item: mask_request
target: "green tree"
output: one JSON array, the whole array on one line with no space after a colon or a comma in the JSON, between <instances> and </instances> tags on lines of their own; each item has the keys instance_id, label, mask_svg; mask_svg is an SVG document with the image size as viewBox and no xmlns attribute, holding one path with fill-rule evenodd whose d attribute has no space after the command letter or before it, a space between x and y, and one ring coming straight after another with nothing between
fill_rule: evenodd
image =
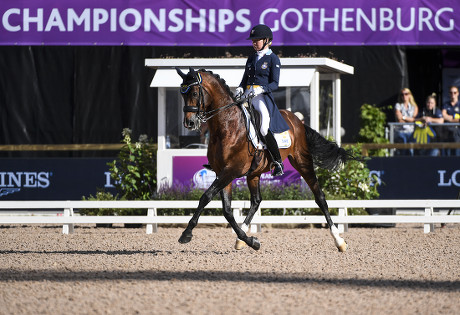
<instances>
[{"instance_id":1,"label":"green tree","mask_svg":"<svg viewBox=\"0 0 460 315\"><path fill-rule=\"evenodd\" d=\"M361 105L361 112L360 116L361 120L361 128L359 132L359 136L358 141L364 143L389 143L389 140L385 138L386 115L383 110L386 108L379 108L374 105L366 104ZM373 150L369 150L369 156L388 156L388 149L375 149ZM388 108L392 108L389 105Z\"/></svg>"},{"instance_id":2,"label":"green tree","mask_svg":"<svg viewBox=\"0 0 460 315\"><path fill-rule=\"evenodd\" d=\"M337 171L330 171L325 169L317 168L315 170L320 184L327 199L333 199L337 200L341 199L354 200L371 200L379 197L378 189L378 179L375 175L370 177L370 171L367 167L365 161L355 160L350 160ZM361 152L361 146L359 143L348 148L354 156L360 156ZM367 214L363 209L350 209L350 214ZM331 211L333 214L335 211Z\"/></svg>"},{"instance_id":3,"label":"green tree","mask_svg":"<svg viewBox=\"0 0 460 315\"><path fill-rule=\"evenodd\" d=\"M130 200L151 200L156 191L156 148L152 140L149 140L146 135L141 135L138 142L132 143L131 138L131 129L125 128L122 133L123 137L122 143L126 143L121 149L118 155L118 159L108 163L110 169L111 177L114 181L114 184L121 196L121 199Z\"/></svg>"}]
</instances>

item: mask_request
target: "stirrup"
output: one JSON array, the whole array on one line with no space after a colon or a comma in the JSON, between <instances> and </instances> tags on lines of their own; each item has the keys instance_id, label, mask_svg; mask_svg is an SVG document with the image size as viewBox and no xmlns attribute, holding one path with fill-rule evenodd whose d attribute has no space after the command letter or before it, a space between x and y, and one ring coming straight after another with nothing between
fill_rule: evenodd
<instances>
[{"instance_id":1,"label":"stirrup","mask_svg":"<svg viewBox=\"0 0 460 315\"><path fill-rule=\"evenodd\" d=\"M282 162L274 161L273 161L270 166L270 167L272 170L271 172L272 176L280 176L284 174L284 166Z\"/></svg>"}]
</instances>

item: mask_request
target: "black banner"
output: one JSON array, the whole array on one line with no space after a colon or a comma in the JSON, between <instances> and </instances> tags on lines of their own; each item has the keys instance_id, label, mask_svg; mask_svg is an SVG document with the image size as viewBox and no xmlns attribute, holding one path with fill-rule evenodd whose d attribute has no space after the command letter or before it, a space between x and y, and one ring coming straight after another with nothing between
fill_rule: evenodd
<instances>
[{"instance_id":1,"label":"black banner","mask_svg":"<svg viewBox=\"0 0 460 315\"><path fill-rule=\"evenodd\" d=\"M103 188L115 194L117 193L110 180L109 168L106 164L114 159L97 158L63 158L61 159L0 159L0 200L81 200L83 196L95 195L98 188Z\"/></svg>"},{"instance_id":2,"label":"black banner","mask_svg":"<svg viewBox=\"0 0 460 315\"><path fill-rule=\"evenodd\" d=\"M367 163L371 173L377 175L381 183L378 189L380 195L380 199L456 199L460 188L460 157L394 157L390 158L373 158Z\"/></svg>"},{"instance_id":3,"label":"black banner","mask_svg":"<svg viewBox=\"0 0 460 315\"><path fill-rule=\"evenodd\" d=\"M0 160L0 200L81 200L83 196L95 195L99 187L116 195L116 191L110 178L109 168L106 164L114 160L107 158L23 158L5 158ZM381 199L455 199L460 189L460 157L394 157L392 158L374 158L368 161L368 167L380 180L379 190Z\"/></svg>"}]
</instances>

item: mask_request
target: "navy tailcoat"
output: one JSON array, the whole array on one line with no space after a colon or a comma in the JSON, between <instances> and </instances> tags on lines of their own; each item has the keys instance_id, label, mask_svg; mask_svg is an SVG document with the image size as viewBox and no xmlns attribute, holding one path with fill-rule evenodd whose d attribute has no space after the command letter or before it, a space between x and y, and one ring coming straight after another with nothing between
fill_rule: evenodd
<instances>
[{"instance_id":1,"label":"navy tailcoat","mask_svg":"<svg viewBox=\"0 0 460 315\"><path fill-rule=\"evenodd\" d=\"M275 133L280 133L289 129L289 127L281 115L278 108L275 104L274 98L272 92L278 88L280 73L280 66L281 66L279 57L269 49L265 55L257 61L257 55L256 53L248 57L243 78L239 86L245 90L248 85L260 85L264 90L264 96L266 105L270 115L270 122L269 129Z\"/></svg>"}]
</instances>

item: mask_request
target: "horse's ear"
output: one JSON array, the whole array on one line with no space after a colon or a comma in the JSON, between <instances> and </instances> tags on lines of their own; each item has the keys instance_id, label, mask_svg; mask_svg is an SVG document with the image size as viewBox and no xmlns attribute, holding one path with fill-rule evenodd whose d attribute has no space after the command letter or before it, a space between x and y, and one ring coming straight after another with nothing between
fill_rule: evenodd
<instances>
[{"instance_id":1,"label":"horse's ear","mask_svg":"<svg viewBox=\"0 0 460 315\"><path fill-rule=\"evenodd\" d=\"M182 78L184 80L186 76L187 75L183 73L180 68L176 67L175 68L177 72Z\"/></svg>"},{"instance_id":2,"label":"horse's ear","mask_svg":"<svg viewBox=\"0 0 460 315\"><path fill-rule=\"evenodd\" d=\"M191 67L189 67L189 73L194 74L195 74L195 70Z\"/></svg>"}]
</instances>

